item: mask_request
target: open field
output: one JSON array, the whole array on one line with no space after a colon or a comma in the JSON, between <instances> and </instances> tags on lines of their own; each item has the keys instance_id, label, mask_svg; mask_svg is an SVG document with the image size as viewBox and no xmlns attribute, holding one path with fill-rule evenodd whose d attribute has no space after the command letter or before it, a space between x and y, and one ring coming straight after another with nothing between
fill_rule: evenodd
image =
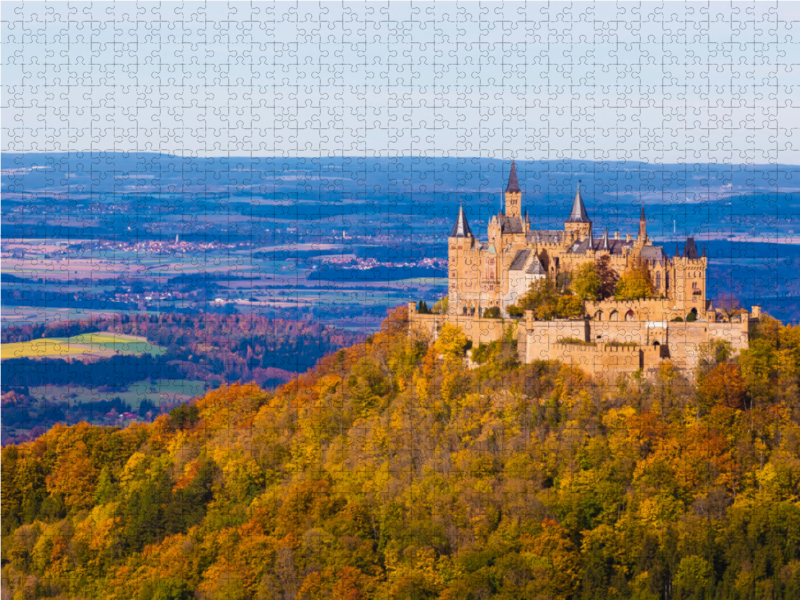
<instances>
[{"instance_id":1,"label":"open field","mask_svg":"<svg viewBox=\"0 0 800 600\"><path fill-rule=\"evenodd\" d=\"M102 392L95 388L65 385L58 385L38 386L30 388L30 394L44 402L49 402L57 404L84 403L111 400L117 398L131 406L133 410L138 410L141 402L147 400L158 406L164 403L171 403L187 401L196 396L204 394L208 386L204 381L184 379L164 379L153 383L145 381L135 383L130 385L123 391L116 390L107 392Z\"/></svg>"},{"instance_id":2,"label":"open field","mask_svg":"<svg viewBox=\"0 0 800 600\"><path fill-rule=\"evenodd\" d=\"M135 355L148 354L159 355L164 353L165 349L148 343L145 338L105 332L78 335L68 338L48 338L22 342L3 344L0 348L0 355L1 359L16 358L64 358L81 356L108 357L117 354Z\"/></svg>"}]
</instances>

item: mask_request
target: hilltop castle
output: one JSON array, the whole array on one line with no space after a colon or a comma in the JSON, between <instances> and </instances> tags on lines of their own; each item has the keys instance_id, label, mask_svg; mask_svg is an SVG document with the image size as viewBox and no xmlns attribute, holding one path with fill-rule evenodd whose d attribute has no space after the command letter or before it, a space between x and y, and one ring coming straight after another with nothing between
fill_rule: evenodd
<instances>
[{"instance_id":1,"label":"hilltop castle","mask_svg":"<svg viewBox=\"0 0 800 600\"><path fill-rule=\"evenodd\" d=\"M522 193L513 161L505 193L505 211L489 221L487 241L480 241L471 232L463 206L459 208L457 219L448 239L449 276L448 311L445 315L419 314L410 304L410 322L434 337L444 321L460 325L475 346L502 338L504 329L515 324L520 358L524 363L539 359L556 359L576 365L593 374L613 375L641 370L648 373L668 359L689 374L696 364L701 344L718 338L730 341L735 349L748 348L750 322L759 317L759 306L726 322L706 297L707 256L704 248L701 256L693 239L688 237L681 252L671 256L648 238L646 215L642 206L637 237L615 234L610 238L607 229L597 238L578 189L563 230L533 230L527 212L522 213ZM618 276L636 268L648 271L651 293L640 300L605 300L583 302L583 316L579 319L536 320L533 311L526 311L523 319L509 321L508 310L529 290L532 283L546 277L563 289L576 269L586 263L595 263L605 256ZM486 318L487 310L496 307L502 318Z\"/></svg>"}]
</instances>

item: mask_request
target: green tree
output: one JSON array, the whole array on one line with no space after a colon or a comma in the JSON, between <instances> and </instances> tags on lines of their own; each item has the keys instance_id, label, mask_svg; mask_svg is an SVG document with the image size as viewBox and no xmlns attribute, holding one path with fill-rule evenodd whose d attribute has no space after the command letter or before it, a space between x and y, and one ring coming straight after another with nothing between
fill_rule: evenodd
<instances>
[{"instance_id":1,"label":"green tree","mask_svg":"<svg viewBox=\"0 0 800 600\"><path fill-rule=\"evenodd\" d=\"M598 301L602 284L598 274L596 265L593 263L586 263L576 268L571 288L578 298L585 301Z\"/></svg>"},{"instance_id":2,"label":"green tree","mask_svg":"<svg viewBox=\"0 0 800 600\"><path fill-rule=\"evenodd\" d=\"M571 295L565 295L558 298L556 313L559 318L581 318L583 315L583 302L578 297Z\"/></svg>"},{"instance_id":3,"label":"green tree","mask_svg":"<svg viewBox=\"0 0 800 600\"><path fill-rule=\"evenodd\" d=\"M539 320L550 320L556 316L557 312L558 297L555 284L549 279L543 278L535 281L531 284L527 293L518 300L517 306L523 310L533 310L535 317Z\"/></svg>"},{"instance_id":4,"label":"green tree","mask_svg":"<svg viewBox=\"0 0 800 600\"><path fill-rule=\"evenodd\" d=\"M486 309L483 313L483 317L486 318L493 319L500 318L501 314L499 307L493 306L495 307L490 307Z\"/></svg>"},{"instance_id":5,"label":"green tree","mask_svg":"<svg viewBox=\"0 0 800 600\"><path fill-rule=\"evenodd\" d=\"M506 308L506 312L512 317L520 317L524 315L524 310L515 304L516 305L510 305Z\"/></svg>"}]
</instances>

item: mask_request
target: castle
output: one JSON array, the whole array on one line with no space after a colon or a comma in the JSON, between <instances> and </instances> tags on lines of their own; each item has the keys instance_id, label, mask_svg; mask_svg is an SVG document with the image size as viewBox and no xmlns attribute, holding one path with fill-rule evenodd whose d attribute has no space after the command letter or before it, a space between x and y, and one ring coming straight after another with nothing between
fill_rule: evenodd
<instances>
[{"instance_id":1,"label":"castle","mask_svg":"<svg viewBox=\"0 0 800 600\"><path fill-rule=\"evenodd\" d=\"M682 251L671 256L648 238L646 215L642 206L637 237L604 234L596 238L581 193L577 192L563 230L532 230L527 211L522 212L522 193L513 161L505 193L505 211L489 221L486 241L480 241L471 232L463 206L459 208L457 219L448 239L449 278L447 314L419 314L413 303L409 305L411 325L434 337L445 321L460 326L475 346L500 339L509 325L515 329L520 361L527 362L543 359L555 359L578 366L594 375L614 376L639 370L651 375L667 359L690 376L696 364L703 344L719 338L730 342L735 350L748 348L750 325L759 318L759 306L728 319L706 298L707 255L704 248L701 256L692 237L687 238ZM582 302L582 318L538 320L530 309L517 321L508 312L536 281L548 278L562 289L579 266L596 262L603 258L619 276L634 269L645 269L649 276L650 294L637 300L606 299Z\"/></svg>"}]
</instances>

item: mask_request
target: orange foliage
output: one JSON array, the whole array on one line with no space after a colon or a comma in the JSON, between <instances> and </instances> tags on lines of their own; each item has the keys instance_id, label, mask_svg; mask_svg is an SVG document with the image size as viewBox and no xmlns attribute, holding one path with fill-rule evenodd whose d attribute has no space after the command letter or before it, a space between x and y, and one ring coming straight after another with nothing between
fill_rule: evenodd
<instances>
[{"instance_id":1,"label":"orange foliage","mask_svg":"<svg viewBox=\"0 0 800 600\"><path fill-rule=\"evenodd\" d=\"M711 405L719 403L730 408L743 409L747 390L746 384L742 376L740 366L733 363L723 363L713 368L702 380L699 387L699 392L706 402Z\"/></svg>"}]
</instances>

